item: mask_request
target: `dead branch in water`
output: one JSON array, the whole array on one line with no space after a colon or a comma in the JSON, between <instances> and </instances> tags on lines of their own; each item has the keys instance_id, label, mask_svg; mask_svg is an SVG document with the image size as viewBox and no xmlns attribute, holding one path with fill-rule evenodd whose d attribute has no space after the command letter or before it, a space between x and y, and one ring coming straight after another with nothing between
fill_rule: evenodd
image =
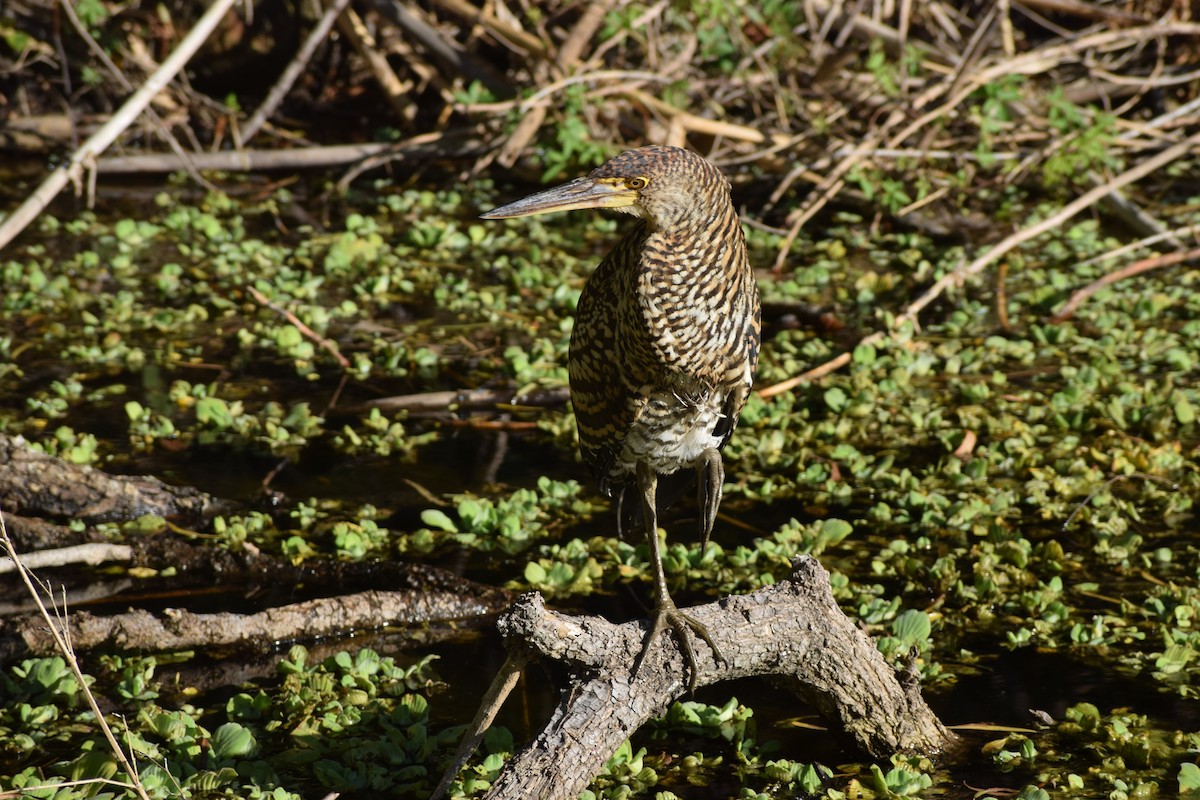
<instances>
[{"instance_id":1,"label":"dead branch in water","mask_svg":"<svg viewBox=\"0 0 1200 800\"><path fill-rule=\"evenodd\" d=\"M751 593L688 609L707 629L726 659L717 663L706 646L699 649L697 687L751 675L768 676L848 734L863 751L877 758L896 752L940 753L956 741L924 702L916 685L902 683L871 641L836 605L826 572L813 557L797 558L791 575L779 584ZM596 617L569 616L548 610L536 592L523 596L498 622L511 656L500 681L511 688L514 667L535 658L557 663L568 675L557 706L540 732L510 761L487 795L488 800L533 797L561 800L577 797L623 740L652 717L659 716L689 689L683 652L673 633L662 634L635 675L630 669L642 647L646 629L645 620L617 625ZM490 695L476 721L476 728L485 725L506 693L502 689ZM464 742L470 747L482 731L469 732Z\"/></svg>"}]
</instances>

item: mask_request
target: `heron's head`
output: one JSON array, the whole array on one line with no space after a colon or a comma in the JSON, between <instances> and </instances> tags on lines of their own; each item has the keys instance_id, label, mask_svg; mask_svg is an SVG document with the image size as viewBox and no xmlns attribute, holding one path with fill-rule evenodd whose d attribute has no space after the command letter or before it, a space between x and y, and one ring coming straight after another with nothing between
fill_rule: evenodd
<instances>
[{"instance_id":1,"label":"heron's head","mask_svg":"<svg viewBox=\"0 0 1200 800\"><path fill-rule=\"evenodd\" d=\"M729 204L729 183L717 168L696 153L672 146L649 146L624 152L592 171L589 175L498 208L482 215L483 219L507 218L578 209L613 208L642 217L656 228L686 227L690 221L711 218L719 203Z\"/></svg>"}]
</instances>

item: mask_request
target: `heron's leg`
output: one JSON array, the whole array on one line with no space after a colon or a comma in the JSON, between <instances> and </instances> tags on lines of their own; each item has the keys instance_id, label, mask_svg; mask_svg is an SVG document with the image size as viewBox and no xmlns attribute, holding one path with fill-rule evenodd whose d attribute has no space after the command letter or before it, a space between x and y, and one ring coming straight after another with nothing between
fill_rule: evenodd
<instances>
[{"instance_id":1,"label":"heron's leg","mask_svg":"<svg viewBox=\"0 0 1200 800\"><path fill-rule=\"evenodd\" d=\"M722 498L725 473L721 453L715 448L708 448L702 454L696 466L697 474L697 495L699 511L701 516L701 553L707 547Z\"/></svg>"},{"instance_id":2,"label":"heron's leg","mask_svg":"<svg viewBox=\"0 0 1200 800\"><path fill-rule=\"evenodd\" d=\"M657 475L651 467L644 463L638 463L636 474L638 488L642 495L650 553L651 565L655 575L656 606L653 624L633 665L633 673L637 672L651 646L665 627L669 625L678 635L689 670L689 691L694 691L698 670L695 653L691 640L689 628L704 640L712 650L717 661L724 660L718 648L711 638L705 625L677 608L670 597L666 582L658 537L656 505Z\"/></svg>"}]
</instances>

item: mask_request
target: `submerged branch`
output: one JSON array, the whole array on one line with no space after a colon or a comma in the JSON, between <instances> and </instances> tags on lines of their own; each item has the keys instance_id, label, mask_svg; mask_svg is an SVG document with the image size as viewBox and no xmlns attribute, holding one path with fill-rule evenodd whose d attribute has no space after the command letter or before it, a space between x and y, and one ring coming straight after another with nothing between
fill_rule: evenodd
<instances>
[{"instance_id":1,"label":"submerged branch","mask_svg":"<svg viewBox=\"0 0 1200 800\"><path fill-rule=\"evenodd\" d=\"M374 629L390 625L405 625L474 618L495 613L501 605L474 597L445 592L375 590L273 607L253 614L223 613L197 613L181 609L168 609L160 615L139 608L117 615L98 615L76 610L64 621L75 650L103 649L126 651L155 652L179 651L200 648L263 647L279 641L302 640ZM0 664L31 655L45 655L56 651L55 641L39 617L31 616L0 622Z\"/></svg>"},{"instance_id":2,"label":"submerged branch","mask_svg":"<svg viewBox=\"0 0 1200 800\"><path fill-rule=\"evenodd\" d=\"M191 487L175 487L149 476L124 476L110 475L92 467L75 465L33 449L21 438L0 434L0 463L6 466L0 473L0 505L18 514L65 518L94 522L132 519L149 514L166 517L181 516L204 516L218 513L229 504Z\"/></svg>"}]
</instances>

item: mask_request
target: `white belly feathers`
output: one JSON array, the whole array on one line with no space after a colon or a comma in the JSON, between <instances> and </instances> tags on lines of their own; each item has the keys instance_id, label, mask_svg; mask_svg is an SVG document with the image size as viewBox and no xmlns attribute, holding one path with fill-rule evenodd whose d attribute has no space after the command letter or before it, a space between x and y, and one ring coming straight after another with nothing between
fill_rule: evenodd
<instances>
[{"instance_id":1,"label":"white belly feathers","mask_svg":"<svg viewBox=\"0 0 1200 800\"><path fill-rule=\"evenodd\" d=\"M650 387L645 387L648 397L626 435L614 467L617 474L632 475L638 460L646 461L658 474L668 474L694 466L705 450L719 447L722 439L712 433L724 416L722 410L725 400L724 392L706 391L699 397L690 397L663 390L650 391Z\"/></svg>"}]
</instances>

